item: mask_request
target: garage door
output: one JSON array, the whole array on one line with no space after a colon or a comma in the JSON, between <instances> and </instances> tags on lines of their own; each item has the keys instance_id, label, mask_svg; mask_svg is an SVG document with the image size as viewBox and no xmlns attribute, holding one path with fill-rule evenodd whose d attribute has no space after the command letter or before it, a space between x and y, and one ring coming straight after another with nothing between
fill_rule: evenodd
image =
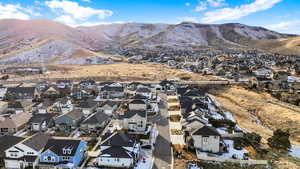
<instances>
[{"instance_id":1,"label":"garage door","mask_svg":"<svg viewBox=\"0 0 300 169\"><path fill-rule=\"evenodd\" d=\"M12 169L16 169L20 168L19 163L19 161L13 160L6 160L5 158L5 167L8 168Z\"/></svg>"}]
</instances>

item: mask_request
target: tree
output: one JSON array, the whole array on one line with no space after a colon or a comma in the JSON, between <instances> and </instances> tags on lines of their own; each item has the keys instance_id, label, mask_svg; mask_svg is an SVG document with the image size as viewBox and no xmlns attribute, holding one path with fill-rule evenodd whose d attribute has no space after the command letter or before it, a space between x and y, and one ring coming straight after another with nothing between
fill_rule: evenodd
<instances>
[{"instance_id":1,"label":"tree","mask_svg":"<svg viewBox=\"0 0 300 169\"><path fill-rule=\"evenodd\" d=\"M256 146L260 144L262 137L258 134L253 132L251 133L246 133L245 136L244 136L248 144L253 145L251 146Z\"/></svg>"},{"instance_id":2,"label":"tree","mask_svg":"<svg viewBox=\"0 0 300 169\"><path fill-rule=\"evenodd\" d=\"M273 136L269 138L268 139L268 144L271 148L279 150L288 151L290 149L291 145L290 140L289 142L289 137L290 135L289 131L284 131L280 129L277 129L273 134Z\"/></svg>"}]
</instances>

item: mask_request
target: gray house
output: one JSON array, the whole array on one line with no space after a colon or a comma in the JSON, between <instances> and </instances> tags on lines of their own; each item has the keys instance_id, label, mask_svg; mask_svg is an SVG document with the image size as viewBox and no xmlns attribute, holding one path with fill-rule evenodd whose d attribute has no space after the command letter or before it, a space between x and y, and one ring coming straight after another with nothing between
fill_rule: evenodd
<instances>
[{"instance_id":1,"label":"gray house","mask_svg":"<svg viewBox=\"0 0 300 169\"><path fill-rule=\"evenodd\" d=\"M61 130L66 131L70 131L74 129L79 126L79 125L84 119L84 115L82 111L78 109L76 109L66 114L64 114L58 117L55 121L55 125Z\"/></svg>"},{"instance_id":2,"label":"gray house","mask_svg":"<svg viewBox=\"0 0 300 169\"><path fill-rule=\"evenodd\" d=\"M37 114L32 117L31 118L28 123L28 128L32 131L36 132L41 131L46 131L48 128L53 126L54 124L53 114L45 113L47 114Z\"/></svg>"},{"instance_id":3,"label":"gray house","mask_svg":"<svg viewBox=\"0 0 300 169\"><path fill-rule=\"evenodd\" d=\"M109 123L110 119L110 117L104 113L102 112L98 112L84 120L80 125L80 130L85 132L86 133L96 133L101 131L102 128L103 130L108 123Z\"/></svg>"}]
</instances>

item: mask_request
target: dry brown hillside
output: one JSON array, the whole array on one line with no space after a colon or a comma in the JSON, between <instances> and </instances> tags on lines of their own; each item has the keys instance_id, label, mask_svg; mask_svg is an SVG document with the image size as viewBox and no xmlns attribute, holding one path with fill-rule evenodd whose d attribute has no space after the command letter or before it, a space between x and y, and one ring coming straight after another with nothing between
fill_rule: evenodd
<instances>
[{"instance_id":1,"label":"dry brown hillside","mask_svg":"<svg viewBox=\"0 0 300 169\"><path fill-rule=\"evenodd\" d=\"M300 36L296 37L294 37L290 38L273 40L262 40L257 42L255 46L258 48L266 50L273 52L276 52L289 55L292 54L296 55L300 55Z\"/></svg>"},{"instance_id":2,"label":"dry brown hillside","mask_svg":"<svg viewBox=\"0 0 300 169\"><path fill-rule=\"evenodd\" d=\"M256 93L256 92L247 90L241 87L231 87L215 94L216 99L220 102L225 109L232 112L237 120L240 126L250 132L257 132L265 138L269 138L272 134L272 130L278 129L278 128L287 130L288 129L290 130L291 136L293 143L300 145L300 109L295 106L284 103L275 99L267 93Z\"/></svg>"}]
</instances>

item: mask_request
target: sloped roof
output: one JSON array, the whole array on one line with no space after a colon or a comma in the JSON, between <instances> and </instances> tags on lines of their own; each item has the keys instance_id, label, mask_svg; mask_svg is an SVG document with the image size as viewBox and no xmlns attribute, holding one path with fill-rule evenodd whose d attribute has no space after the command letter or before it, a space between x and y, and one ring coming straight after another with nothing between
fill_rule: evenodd
<instances>
[{"instance_id":1,"label":"sloped roof","mask_svg":"<svg viewBox=\"0 0 300 169\"><path fill-rule=\"evenodd\" d=\"M49 139L43 150L43 152L47 151L48 150L52 151L54 153L59 156L74 156L81 141L80 140L64 139ZM71 153L64 153L63 150L65 149L70 149L71 151Z\"/></svg>"},{"instance_id":2,"label":"sloped roof","mask_svg":"<svg viewBox=\"0 0 300 169\"><path fill-rule=\"evenodd\" d=\"M133 156L132 152L130 152L123 148L119 146L112 146L114 147L110 147L106 149L101 152L100 156L104 157L113 158L132 158Z\"/></svg>"},{"instance_id":3,"label":"sloped roof","mask_svg":"<svg viewBox=\"0 0 300 169\"><path fill-rule=\"evenodd\" d=\"M82 111L78 109L76 109L64 115L68 116L74 120L80 120L84 115Z\"/></svg>"},{"instance_id":4,"label":"sloped roof","mask_svg":"<svg viewBox=\"0 0 300 169\"><path fill-rule=\"evenodd\" d=\"M136 141L134 135L123 133L106 133L102 138L102 140L106 140L102 145L111 146L116 146L129 147L133 147ZM105 139L109 138L108 140ZM111 136L113 137L110 137Z\"/></svg>"},{"instance_id":5,"label":"sloped roof","mask_svg":"<svg viewBox=\"0 0 300 169\"><path fill-rule=\"evenodd\" d=\"M52 118L53 120L53 114L52 114L46 113L48 114L37 114L31 117L31 118L28 123L42 123L44 121L49 122Z\"/></svg>"},{"instance_id":6,"label":"sloped roof","mask_svg":"<svg viewBox=\"0 0 300 169\"><path fill-rule=\"evenodd\" d=\"M0 158L3 158L5 155L5 150L6 150L14 145L15 145L25 139L21 137L11 136L1 136L0 139Z\"/></svg>"},{"instance_id":7,"label":"sloped roof","mask_svg":"<svg viewBox=\"0 0 300 169\"><path fill-rule=\"evenodd\" d=\"M22 102L17 101L16 102L12 102L8 103L8 108L14 108L19 109L23 109L23 107L21 103Z\"/></svg>"},{"instance_id":8,"label":"sloped roof","mask_svg":"<svg viewBox=\"0 0 300 169\"><path fill-rule=\"evenodd\" d=\"M39 133L38 133L29 138L24 140L22 144L26 145L26 146L30 147L35 150L38 151L42 150L48 141L51 137L50 135L45 134L41 132Z\"/></svg>"},{"instance_id":9,"label":"sloped roof","mask_svg":"<svg viewBox=\"0 0 300 169\"><path fill-rule=\"evenodd\" d=\"M12 116L8 118L5 118L4 121L0 122L0 128L17 128L21 126L22 126L28 122L32 115L26 112L22 112L24 113L20 113Z\"/></svg>"},{"instance_id":10,"label":"sloped roof","mask_svg":"<svg viewBox=\"0 0 300 169\"><path fill-rule=\"evenodd\" d=\"M104 122L105 121L109 120L110 118L109 116L102 112L97 112L97 113L91 116L82 122L82 124L100 124Z\"/></svg>"},{"instance_id":11,"label":"sloped roof","mask_svg":"<svg viewBox=\"0 0 300 169\"><path fill-rule=\"evenodd\" d=\"M121 117L126 118L130 118L136 115L136 114L142 117L146 117L146 113L147 114L145 110L130 110L123 113L125 114Z\"/></svg>"},{"instance_id":12,"label":"sloped roof","mask_svg":"<svg viewBox=\"0 0 300 169\"><path fill-rule=\"evenodd\" d=\"M196 135L209 136L221 136L217 130L213 127L207 126L202 126L204 127L200 128L193 133L192 134L192 135Z\"/></svg>"}]
</instances>

